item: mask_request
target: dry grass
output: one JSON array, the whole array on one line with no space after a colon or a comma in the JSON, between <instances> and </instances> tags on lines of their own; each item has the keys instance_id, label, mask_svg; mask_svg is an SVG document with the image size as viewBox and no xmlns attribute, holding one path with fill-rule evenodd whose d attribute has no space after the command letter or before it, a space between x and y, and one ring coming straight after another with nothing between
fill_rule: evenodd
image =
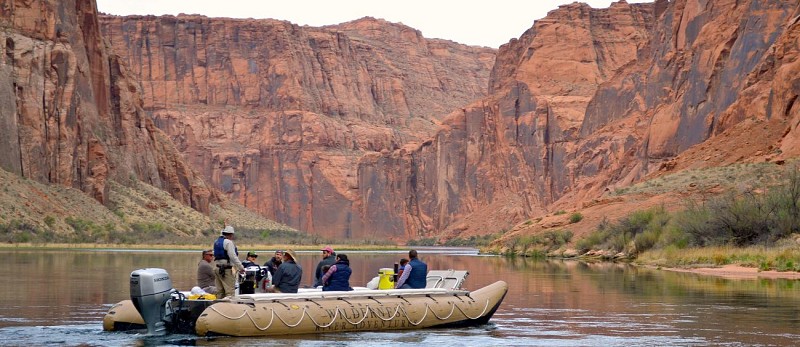
<instances>
[{"instance_id":1,"label":"dry grass","mask_svg":"<svg viewBox=\"0 0 800 347\"><path fill-rule=\"evenodd\" d=\"M635 262L638 264L665 267L682 268L715 267L732 264L757 268L761 270L800 271L800 246L796 241L788 240L786 244L776 247L760 247L756 246L743 248L733 247L712 247L679 249L674 247L650 250L639 255Z\"/></svg>"},{"instance_id":2,"label":"dry grass","mask_svg":"<svg viewBox=\"0 0 800 347\"><path fill-rule=\"evenodd\" d=\"M109 235L124 236L129 240L124 247L129 249L132 243L137 243L142 238L133 230L158 230L171 244L195 243L220 229L225 218L234 226L258 230L298 232L288 226L269 220L232 202L224 202L218 205L212 205L210 215L204 215L180 203L162 190L141 182L128 186L111 182L108 206L104 206L81 191L73 188L56 185L46 185L0 170L0 226L18 235L1 235L8 241L24 243L28 240L38 240L40 244L49 241L99 242L86 247L108 247ZM78 231L74 228L75 223L88 225L85 231ZM66 244L66 247L73 248L77 244ZM16 231L14 225L22 229Z\"/></svg>"},{"instance_id":3,"label":"dry grass","mask_svg":"<svg viewBox=\"0 0 800 347\"><path fill-rule=\"evenodd\" d=\"M16 175L0 169L0 223L7 223L15 220L44 229L51 230L57 234L63 234L72 232L72 227L65 222L65 217L80 216L95 221L97 225L112 224L118 225L121 221L114 213L81 191L73 188L56 185L45 185ZM45 221L48 216L52 218L52 225L48 226Z\"/></svg>"},{"instance_id":4,"label":"dry grass","mask_svg":"<svg viewBox=\"0 0 800 347\"><path fill-rule=\"evenodd\" d=\"M652 194L679 193L687 195L710 193L716 193L733 189L740 191L756 188L768 187L780 182L786 173L786 167L793 165L788 163L784 166L766 162L764 163L746 163L699 169L690 169L664 175L623 188L619 188L607 194L611 196L616 196L632 194Z\"/></svg>"}]
</instances>

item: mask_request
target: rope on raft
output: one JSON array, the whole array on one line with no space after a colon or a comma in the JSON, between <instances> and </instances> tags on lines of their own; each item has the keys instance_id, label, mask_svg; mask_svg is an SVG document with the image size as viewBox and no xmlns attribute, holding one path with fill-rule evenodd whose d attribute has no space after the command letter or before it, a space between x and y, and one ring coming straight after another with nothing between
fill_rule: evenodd
<instances>
[{"instance_id":1,"label":"rope on raft","mask_svg":"<svg viewBox=\"0 0 800 347\"><path fill-rule=\"evenodd\" d=\"M487 298L485 306L482 312L474 317L470 316L460 307L453 301L450 313L445 317L441 317L432 309L428 303L425 304L425 312L422 318L415 323L411 318L407 311L400 305L397 306L394 313L388 318L384 318L368 305L366 307L366 312L358 322L351 321L343 313L342 316L349 324L358 325L362 323L370 314L375 317L383 321L391 321L402 311L406 319L411 325L416 326L422 323L427 317L429 310L438 320L447 320L452 316L456 308L467 318L471 320L478 319L486 313L490 301ZM260 327L250 313L246 309L242 314L237 317L229 316L219 311L213 305L208 307L224 318L231 320L239 320L246 315L257 330L264 331L270 328L276 317L288 327L292 328L301 324L306 315L317 328L327 328L334 324L340 313L343 309L338 306L336 306L334 315L327 324L320 324L309 314L307 308L304 308L297 323L291 324L287 323L273 308L270 308L271 312L270 322L264 327Z\"/></svg>"}]
</instances>

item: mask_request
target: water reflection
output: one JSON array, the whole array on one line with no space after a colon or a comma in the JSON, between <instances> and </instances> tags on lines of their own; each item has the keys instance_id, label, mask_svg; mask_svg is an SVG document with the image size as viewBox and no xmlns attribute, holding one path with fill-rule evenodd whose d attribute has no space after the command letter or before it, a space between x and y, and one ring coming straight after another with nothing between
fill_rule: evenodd
<instances>
[{"instance_id":1,"label":"water reflection","mask_svg":"<svg viewBox=\"0 0 800 347\"><path fill-rule=\"evenodd\" d=\"M509 283L510 291L491 323L481 327L463 329L331 334L267 339L211 339L175 335L164 338L146 338L139 335L101 332L100 320L112 303L128 298L128 278L131 270L148 267L162 267L170 273L176 288L185 290L194 285L195 267L200 258L200 251L144 251L6 250L6 266L0 268L3 278L14 280L1 283L4 295L0 297L0 338L26 345L60 344L121 345L250 345L268 342L289 345L312 345L332 341L342 345L385 344L400 345L548 345L552 346L671 345L793 345L800 336L800 294L796 289L798 280L734 280L634 267L622 264L563 261L538 261L529 259L486 256L427 248L419 256L433 269L468 269L467 289L476 289L501 279ZM405 254L401 252L348 252L353 270L352 284L365 284L384 267L389 267ZM320 258L319 252L301 252L298 257L304 270L303 284L310 285L312 272ZM263 251L260 261L266 261L272 251Z\"/></svg>"}]
</instances>

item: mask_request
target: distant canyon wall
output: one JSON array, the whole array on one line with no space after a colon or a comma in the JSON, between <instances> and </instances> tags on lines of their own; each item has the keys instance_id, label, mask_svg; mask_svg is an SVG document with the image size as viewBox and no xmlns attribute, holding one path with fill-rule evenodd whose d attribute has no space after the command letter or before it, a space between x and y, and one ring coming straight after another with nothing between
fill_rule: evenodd
<instances>
[{"instance_id":1,"label":"distant canyon wall","mask_svg":"<svg viewBox=\"0 0 800 347\"><path fill-rule=\"evenodd\" d=\"M576 208L616 187L623 187L655 173L677 167L704 167L740 161L768 160L798 155L798 85L799 6L796 0L662 0L646 4L614 3L605 10L574 2L552 11L526 32L496 51L423 38L412 28L368 18L332 27L308 28L271 20L224 20L193 16L163 17L101 17L101 29L143 82L145 108L171 137L190 163L220 188L250 208L293 227L331 237L404 239L442 235L463 236L496 232L553 209ZM737 154L686 156L694 147L738 136L730 146L748 149ZM747 134L758 134L764 146L746 140Z\"/></svg>"},{"instance_id":2,"label":"distant canyon wall","mask_svg":"<svg viewBox=\"0 0 800 347\"><path fill-rule=\"evenodd\" d=\"M174 16L101 16L102 31L142 82L145 107L161 129L167 132L194 168L234 199L266 216L299 229L332 237L365 238L403 237L405 229L394 222L404 210L383 211L377 220L365 215L366 204L361 197L384 193L388 188L361 180L358 163L365 157L388 154L426 141L435 133L442 118L452 110L486 96L490 70L494 63L495 49L467 46L448 41L424 38L419 31L402 25L371 18L320 28L305 27L278 20L226 19L179 15ZM384 172L388 177L398 173Z\"/></svg>"},{"instance_id":3,"label":"distant canyon wall","mask_svg":"<svg viewBox=\"0 0 800 347\"><path fill-rule=\"evenodd\" d=\"M209 203L218 198L182 158L169 139L143 111L139 85L120 62L119 56L109 52L101 36L95 1L88 0L48 1L43 0L25 1L1 0L0 5L0 52L0 148L0 165L3 169L40 182L56 184L78 188L102 203L108 203L109 181L113 180L125 184L135 180L141 180L169 192L175 198L200 211L209 212Z\"/></svg>"}]
</instances>

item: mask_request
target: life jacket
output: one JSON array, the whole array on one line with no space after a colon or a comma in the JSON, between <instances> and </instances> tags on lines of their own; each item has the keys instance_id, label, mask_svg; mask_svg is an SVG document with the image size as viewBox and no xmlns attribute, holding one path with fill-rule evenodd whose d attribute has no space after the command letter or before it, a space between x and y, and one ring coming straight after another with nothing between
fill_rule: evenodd
<instances>
[{"instance_id":1,"label":"life jacket","mask_svg":"<svg viewBox=\"0 0 800 347\"><path fill-rule=\"evenodd\" d=\"M230 260L224 248L224 243L225 237L221 236L214 242L213 249L215 260L222 260L222 259L230 261ZM238 247L235 246L235 253L238 257Z\"/></svg>"},{"instance_id":2,"label":"life jacket","mask_svg":"<svg viewBox=\"0 0 800 347\"><path fill-rule=\"evenodd\" d=\"M425 263L421 261L416 258L410 259L409 265L411 265L411 271L406 281L406 282L411 288L418 289L422 289L426 287L427 267Z\"/></svg>"},{"instance_id":3,"label":"life jacket","mask_svg":"<svg viewBox=\"0 0 800 347\"><path fill-rule=\"evenodd\" d=\"M352 271L348 263L344 262L338 262L332 266L336 266L336 270L328 279L328 284L323 286L323 291L350 291L354 289L349 286L349 279L351 275Z\"/></svg>"}]
</instances>

